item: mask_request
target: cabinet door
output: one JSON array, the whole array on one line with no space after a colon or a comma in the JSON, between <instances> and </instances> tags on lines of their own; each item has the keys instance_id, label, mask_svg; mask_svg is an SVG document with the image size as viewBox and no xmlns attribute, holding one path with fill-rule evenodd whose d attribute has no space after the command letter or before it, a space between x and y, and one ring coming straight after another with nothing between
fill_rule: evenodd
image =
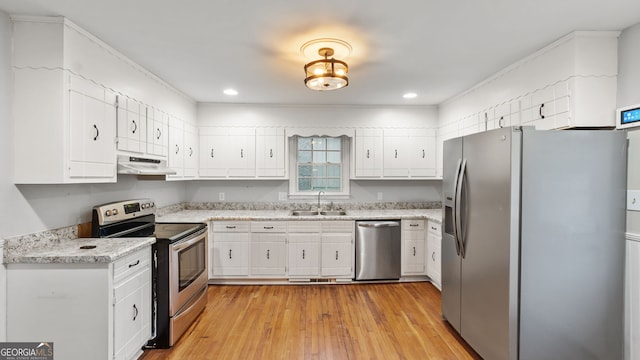
<instances>
[{"instance_id":1,"label":"cabinet door","mask_svg":"<svg viewBox=\"0 0 640 360\"><path fill-rule=\"evenodd\" d=\"M354 156L355 162L355 178L362 177L380 177L382 174L382 160L383 138L381 129L356 129L355 140L355 152Z\"/></svg>"},{"instance_id":2,"label":"cabinet door","mask_svg":"<svg viewBox=\"0 0 640 360\"><path fill-rule=\"evenodd\" d=\"M228 135L226 148L228 157L227 161L228 167L228 173L229 177L255 177L256 173L255 150L255 129L235 129Z\"/></svg>"},{"instance_id":3,"label":"cabinet door","mask_svg":"<svg viewBox=\"0 0 640 360\"><path fill-rule=\"evenodd\" d=\"M410 177L434 177L436 174L436 159L435 132L426 130L421 131L416 131L418 135L410 135L408 139L408 143L410 159L409 163L410 167Z\"/></svg>"},{"instance_id":4,"label":"cabinet door","mask_svg":"<svg viewBox=\"0 0 640 360\"><path fill-rule=\"evenodd\" d=\"M251 273L255 275L285 276L286 272L286 234L252 234L251 257Z\"/></svg>"},{"instance_id":5,"label":"cabinet door","mask_svg":"<svg viewBox=\"0 0 640 360\"><path fill-rule=\"evenodd\" d=\"M226 177L228 165L227 144L228 138L224 135L203 135L201 134L199 138L200 149L199 156L199 173L201 177Z\"/></svg>"},{"instance_id":6,"label":"cabinet door","mask_svg":"<svg viewBox=\"0 0 640 360\"><path fill-rule=\"evenodd\" d=\"M249 273L249 257L248 234L226 234L222 235L214 233L213 249L212 258L210 262L213 266L213 275L218 276L247 276ZM217 241L220 238L233 241Z\"/></svg>"},{"instance_id":7,"label":"cabinet door","mask_svg":"<svg viewBox=\"0 0 640 360\"><path fill-rule=\"evenodd\" d=\"M198 155L197 151L198 147L198 141L197 128L193 125L188 123L184 123L184 131L183 135L184 139L184 171L183 176L186 178L193 178L197 176L198 170Z\"/></svg>"},{"instance_id":8,"label":"cabinet door","mask_svg":"<svg viewBox=\"0 0 640 360\"><path fill-rule=\"evenodd\" d=\"M321 276L334 276L351 277L353 272L353 267L354 255L352 249L352 234L323 234L321 242L322 254L322 261Z\"/></svg>"},{"instance_id":9,"label":"cabinet door","mask_svg":"<svg viewBox=\"0 0 640 360\"><path fill-rule=\"evenodd\" d=\"M407 130L402 130L384 129L383 152L383 173L384 177L408 177L409 173L409 166L408 141Z\"/></svg>"},{"instance_id":10,"label":"cabinet door","mask_svg":"<svg viewBox=\"0 0 640 360\"><path fill-rule=\"evenodd\" d=\"M139 103L134 100L118 97L118 110L117 114L118 118L118 150L140 153L143 153L146 149L146 107L141 107Z\"/></svg>"},{"instance_id":11,"label":"cabinet door","mask_svg":"<svg viewBox=\"0 0 640 360\"><path fill-rule=\"evenodd\" d=\"M119 359L126 360L136 358L139 354L141 348L151 336L151 297L150 270L148 266L139 272L114 288L114 340L113 347L114 359Z\"/></svg>"},{"instance_id":12,"label":"cabinet door","mask_svg":"<svg viewBox=\"0 0 640 360\"><path fill-rule=\"evenodd\" d=\"M173 117L169 117L169 150L168 163L170 168L174 169L177 173L173 177L179 178L183 176L184 172L184 125L182 120Z\"/></svg>"},{"instance_id":13,"label":"cabinet door","mask_svg":"<svg viewBox=\"0 0 640 360\"><path fill-rule=\"evenodd\" d=\"M256 175L259 177L285 177L286 173L285 168L285 138L284 129L278 128L260 128L256 130Z\"/></svg>"},{"instance_id":14,"label":"cabinet door","mask_svg":"<svg viewBox=\"0 0 640 360\"><path fill-rule=\"evenodd\" d=\"M436 287L440 288L441 280L441 236L435 236L430 232L428 233L427 248L427 273L430 278Z\"/></svg>"},{"instance_id":15,"label":"cabinet door","mask_svg":"<svg viewBox=\"0 0 640 360\"><path fill-rule=\"evenodd\" d=\"M116 162L115 133L115 98L112 93L106 92L100 87L85 84L81 89L78 85L69 92L70 147L69 158L69 177L79 177L110 178L115 177Z\"/></svg>"},{"instance_id":16,"label":"cabinet door","mask_svg":"<svg viewBox=\"0 0 640 360\"><path fill-rule=\"evenodd\" d=\"M147 153L164 157L168 156L169 139L168 122L168 117L165 113L158 109L147 107Z\"/></svg>"},{"instance_id":17,"label":"cabinet door","mask_svg":"<svg viewBox=\"0 0 640 360\"><path fill-rule=\"evenodd\" d=\"M320 273L320 234L291 234L290 232L288 250L289 276L310 276L317 277Z\"/></svg>"},{"instance_id":18,"label":"cabinet door","mask_svg":"<svg viewBox=\"0 0 640 360\"><path fill-rule=\"evenodd\" d=\"M415 240L411 239L404 242L403 256L402 267L402 271L403 275L409 275L426 274L425 253L425 240Z\"/></svg>"}]
</instances>

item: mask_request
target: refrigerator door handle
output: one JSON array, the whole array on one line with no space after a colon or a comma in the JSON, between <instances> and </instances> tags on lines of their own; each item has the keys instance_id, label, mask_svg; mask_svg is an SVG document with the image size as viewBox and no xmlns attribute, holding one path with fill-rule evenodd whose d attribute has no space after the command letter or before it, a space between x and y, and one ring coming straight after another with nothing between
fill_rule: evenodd
<instances>
[{"instance_id":1,"label":"refrigerator door handle","mask_svg":"<svg viewBox=\"0 0 640 360\"><path fill-rule=\"evenodd\" d=\"M460 256L460 244L458 238L458 233L457 229L458 217L457 212L458 196L459 178L462 161L462 159L459 159L456 168L454 187L453 215L452 221L453 223L453 233L455 241L456 255Z\"/></svg>"},{"instance_id":2,"label":"refrigerator door handle","mask_svg":"<svg viewBox=\"0 0 640 360\"><path fill-rule=\"evenodd\" d=\"M455 229L457 245L459 247L462 258L465 258L465 243L464 239L462 215L461 209L462 205L461 201L462 197L462 193L464 185L464 181L466 176L466 167L467 161L468 160L464 159L461 166L459 176L457 180L456 194L455 199L455 223L456 231Z\"/></svg>"}]
</instances>

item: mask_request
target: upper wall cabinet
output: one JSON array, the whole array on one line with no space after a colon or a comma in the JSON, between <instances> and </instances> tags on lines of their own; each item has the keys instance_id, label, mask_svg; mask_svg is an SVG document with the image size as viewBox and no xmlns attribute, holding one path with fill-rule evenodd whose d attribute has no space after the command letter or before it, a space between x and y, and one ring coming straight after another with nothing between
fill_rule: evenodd
<instances>
[{"instance_id":1,"label":"upper wall cabinet","mask_svg":"<svg viewBox=\"0 0 640 360\"><path fill-rule=\"evenodd\" d=\"M167 180L188 180L197 178L198 172L198 138L196 126L174 117L168 117L169 139L169 145L168 164L170 168L176 170L176 175L167 175Z\"/></svg>"},{"instance_id":2,"label":"upper wall cabinet","mask_svg":"<svg viewBox=\"0 0 640 360\"><path fill-rule=\"evenodd\" d=\"M286 177L286 161L285 144L286 144L284 128L256 128L256 176L260 178L270 178L274 179Z\"/></svg>"},{"instance_id":3,"label":"upper wall cabinet","mask_svg":"<svg viewBox=\"0 0 640 360\"><path fill-rule=\"evenodd\" d=\"M354 163L355 167L354 178L358 179L363 178L379 178L382 176L383 156L383 129L373 129L363 128L355 130L354 155Z\"/></svg>"},{"instance_id":4,"label":"upper wall cabinet","mask_svg":"<svg viewBox=\"0 0 640 360\"><path fill-rule=\"evenodd\" d=\"M255 141L256 137L254 128L233 128L201 127L199 137L200 152L199 163L199 174L201 178L254 178L256 174L256 145Z\"/></svg>"}]
</instances>

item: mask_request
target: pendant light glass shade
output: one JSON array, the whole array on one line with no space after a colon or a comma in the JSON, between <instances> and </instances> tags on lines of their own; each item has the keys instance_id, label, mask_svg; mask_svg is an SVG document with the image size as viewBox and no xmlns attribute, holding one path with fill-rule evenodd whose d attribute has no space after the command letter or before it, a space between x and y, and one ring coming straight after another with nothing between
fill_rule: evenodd
<instances>
[{"instance_id":1,"label":"pendant light glass shade","mask_svg":"<svg viewBox=\"0 0 640 360\"><path fill-rule=\"evenodd\" d=\"M304 66L306 77L304 81L306 86L313 90L318 90L322 91L339 89L348 86L349 80L347 76L348 70L348 66L346 62L331 58L335 52L330 48L321 48L317 53L325 58L308 63Z\"/></svg>"}]
</instances>

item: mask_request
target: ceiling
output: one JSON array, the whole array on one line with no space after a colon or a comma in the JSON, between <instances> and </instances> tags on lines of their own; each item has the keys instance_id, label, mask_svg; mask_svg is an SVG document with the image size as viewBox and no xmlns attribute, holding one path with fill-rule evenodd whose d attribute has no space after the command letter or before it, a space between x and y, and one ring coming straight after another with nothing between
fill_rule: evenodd
<instances>
[{"instance_id":1,"label":"ceiling","mask_svg":"<svg viewBox=\"0 0 640 360\"><path fill-rule=\"evenodd\" d=\"M496 72L574 30L621 30L640 22L640 0L315 0L108 0L0 0L0 10L10 14L47 15L64 16L112 46L198 102L299 104L424 105L438 104L469 88ZM353 53L345 60L350 66L348 87L339 90L318 92L305 88L303 65L310 60L301 54L300 45L315 38L339 38L351 44ZM234 88L240 93L236 96L223 95L225 88ZM403 99L402 94L413 91L419 95L413 99Z\"/></svg>"}]
</instances>

